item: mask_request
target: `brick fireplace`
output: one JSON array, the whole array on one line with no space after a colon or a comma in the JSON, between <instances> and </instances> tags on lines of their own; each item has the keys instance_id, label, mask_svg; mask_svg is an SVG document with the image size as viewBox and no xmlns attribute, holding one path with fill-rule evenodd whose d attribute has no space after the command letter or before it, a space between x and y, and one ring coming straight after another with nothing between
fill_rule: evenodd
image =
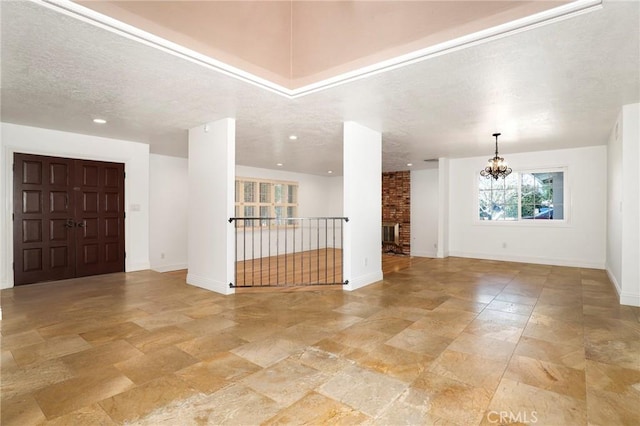
<instances>
[{"instance_id":1,"label":"brick fireplace","mask_svg":"<svg viewBox=\"0 0 640 426\"><path fill-rule=\"evenodd\" d=\"M410 203L410 171L400 171L398 172L387 172L382 174L382 223L395 223L399 224L399 241L396 248L386 243L382 250L410 255L410 243L411 233L410 214L411 210Z\"/></svg>"}]
</instances>

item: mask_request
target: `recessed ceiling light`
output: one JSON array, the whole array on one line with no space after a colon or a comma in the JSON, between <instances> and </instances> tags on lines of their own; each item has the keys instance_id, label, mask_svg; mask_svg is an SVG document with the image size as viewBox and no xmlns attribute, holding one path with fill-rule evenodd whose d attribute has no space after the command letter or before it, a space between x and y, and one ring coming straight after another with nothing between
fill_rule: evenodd
<instances>
[{"instance_id":1,"label":"recessed ceiling light","mask_svg":"<svg viewBox=\"0 0 640 426\"><path fill-rule=\"evenodd\" d=\"M407 163L407 166L410 167L414 164L411 163Z\"/></svg>"},{"instance_id":2,"label":"recessed ceiling light","mask_svg":"<svg viewBox=\"0 0 640 426\"><path fill-rule=\"evenodd\" d=\"M93 122L99 124L104 124L108 122L104 119L99 118L95 118L94 120L93 118Z\"/></svg>"},{"instance_id":3,"label":"recessed ceiling light","mask_svg":"<svg viewBox=\"0 0 640 426\"><path fill-rule=\"evenodd\" d=\"M298 138L297 136L292 134L292 135L289 136L289 139L292 140L297 140Z\"/></svg>"},{"instance_id":4,"label":"recessed ceiling light","mask_svg":"<svg viewBox=\"0 0 640 426\"><path fill-rule=\"evenodd\" d=\"M283 163L278 163L276 164L278 167L282 167L283 165Z\"/></svg>"},{"instance_id":5,"label":"recessed ceiling light","mask_svg":"<svg viewBox=\"0 0 640 426\"><path fill-rule=\"evenodd\" d=\"M331 170L330 170L326 173L331 174L334 172Z\"/></svg>"}]
</instances>

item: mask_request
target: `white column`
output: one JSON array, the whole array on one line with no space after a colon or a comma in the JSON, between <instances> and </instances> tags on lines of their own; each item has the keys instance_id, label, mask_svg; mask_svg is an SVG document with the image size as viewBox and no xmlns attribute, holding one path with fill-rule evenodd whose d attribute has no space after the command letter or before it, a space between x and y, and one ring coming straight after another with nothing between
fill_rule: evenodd
<instances>
[{"instance_id":1,"label":"white column","mask_svg":"<svg viewBox=\"0 0 640 426\"><path fill-rule=\"evenodd\" d=\"M632 104L623 106L622 113L622 227L622 272L620 302L625 305L640 306L640 251L640 202L638 190L640 183L640 174L638 166L638 161L640 157L640 104Z\"/></svg>"},{"instance_id":2,"label":"white column","mask_svg":"<svg viewBox=\"0 0 640 426\"><path fill-rule=\"evenodd\" d=\"M372 283L382 280L381 249L381 193L382 189L381 150L381 133L375 131L353 122L344 122L344 165L344 214L350 221L345 225L344 252L344 278L350 282L344 290L354 290Z\"/></svg>"},{"instance_id":3,"label":"white column","mask_svg":"<svg viewBox=\"0 0 640 426\"><path fill-rule=\"evenodd\" d=\"M228 118L189 129L188 194L188 268L187 283L223 294L230 294L235 292L229 285L233 280L234 263L233 234L234 227L227 220L234 215L235 155L235 120Z\"/></svg>"},{"instance_id":4,"label":"white column","mask_svg":"<svg viewBox=\"0 0 640 426\"><path fill-rule=\"evenodd\" d=\"M446 158L439 158L438 178L438 186L439 190L438 199L438 231L437 254L437 258L445 258L449 256L449 160Z\"/></svg>"}]
</instances>

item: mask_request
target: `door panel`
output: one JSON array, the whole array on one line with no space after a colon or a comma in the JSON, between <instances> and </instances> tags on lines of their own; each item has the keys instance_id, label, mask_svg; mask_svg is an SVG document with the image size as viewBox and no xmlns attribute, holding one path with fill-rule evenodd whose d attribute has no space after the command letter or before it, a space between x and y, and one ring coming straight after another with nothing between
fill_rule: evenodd
<instances>
[{"instance_id":1,"label":"door panel","mask_svg":"<svg viewBox=\"0 0 640 426\"><path fill-rule=\"evenodd\" d=\"M16 285L90 275L124 271L124 164L30 155L15 153L14 158L14 274Z\"/></svg>"},{"instance_id":2,"label":"door panel","mask_svg":"<svg viewBox=\"0 0 640 426\"><path fill-rule=\"evenodd\" d=\"M73 243L72 232L64 225L74 216L68 202L72 189L69 185L72 160L22 154L14 154L14 281L16 285L51 280L70 278L76 274L71 247Z\"/></svg>"},{"instance_id":3,"label":"door panel","mask_svg":"<svg viewBox=\"0 0 640 426\"><path fill-rule=\"evenodd\" d=\"M77 270L77 275L82 276L124 271L124 164L102 163L80 160L76 160L76 180L75 184L76 204L76 216L81 226L76 234Z\"/></svg>"}]
</instances>

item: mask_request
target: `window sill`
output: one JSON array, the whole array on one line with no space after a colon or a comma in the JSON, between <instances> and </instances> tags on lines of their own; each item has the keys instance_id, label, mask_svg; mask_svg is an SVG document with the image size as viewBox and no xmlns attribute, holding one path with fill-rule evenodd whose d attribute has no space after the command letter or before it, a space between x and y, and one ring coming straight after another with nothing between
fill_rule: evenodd
<instances>
[{"instance_id":1,"label":"window sill","mask_svg":"<svg viewBox=\"0 0 640 426\"><path fill-rule=\"evenodd\" d=\"M568 228L572 226L568 219L560 220L511 220L513 221L505 220L492 221L488 220L479 220L474 220L474 225L481 226L496 226L519 227L525 227L538 228L542 227L555 228Z\"/></svg>"}]
</instances>

